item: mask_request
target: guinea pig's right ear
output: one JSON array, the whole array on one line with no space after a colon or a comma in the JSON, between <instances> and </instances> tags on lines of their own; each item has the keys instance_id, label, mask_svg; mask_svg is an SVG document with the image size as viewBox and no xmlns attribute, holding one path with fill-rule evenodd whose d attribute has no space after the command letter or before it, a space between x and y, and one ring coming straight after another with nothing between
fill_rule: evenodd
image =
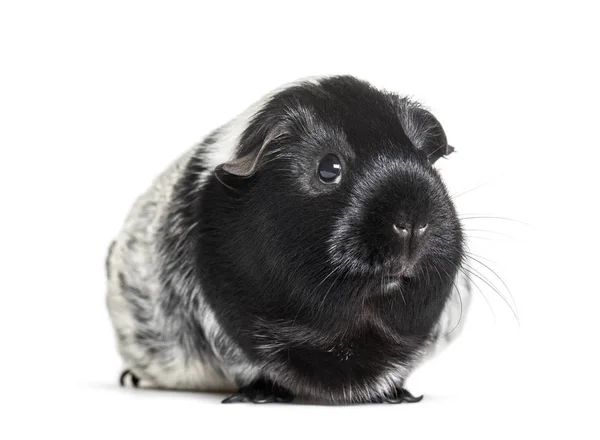
<instances>
[{"instance_id":1,"label":"guinea pig's right ear","mask_svg":"<svg viewBox=\"0 0 600 440\"><path fill-rule=\"evenodd\" d=\"M401 123L406 135L416 148L424 152L431 163L433 163L441 157L446 156L453 152L454 148L448 144L446 135L440 123L431 113L420 106L405 99L400 114Z\"/></svg>"},{"instance_id":2,"label":"guinea pig's right ear","mask_svg":"<svg viewBox=\"0 0 600 440\"><path fill-rule=\"evenodd\" d=\"M275 128L267 134L262 143L258 148L254 148L249 152L222 164L217 167L217 172L224 172L235 177L244 178L251 177L257 170L261 159L264 155L269 145L273 142L281 137L285 134L284 130L279 128Z\"/></svg>"}]
</instances>

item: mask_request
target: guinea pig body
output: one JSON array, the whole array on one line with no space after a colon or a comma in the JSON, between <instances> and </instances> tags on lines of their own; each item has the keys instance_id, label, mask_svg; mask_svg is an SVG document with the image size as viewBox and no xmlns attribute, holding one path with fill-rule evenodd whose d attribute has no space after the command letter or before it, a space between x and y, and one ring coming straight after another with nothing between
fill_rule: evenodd
<instances>
[{"instance_id":1,"label":"guinea pig body","mask_svg":"<svg viewBox=\"0 0 600 440\"><path fill-rule=\"evenodd\" d=\"M137 201L110 250L107 264L109 285L108 304L127 374L135 385L180 389L239 390L228 401L286 401L296 396L322 402L345 403L413 400L402 384L419 362L457 334L471 293L466 282L457 276L464 257L462 231L453 204L432 162L451 151L439 122L419 105L350 77L333 77L295 83L274 92L219 129L169 167Z\"/></svg>"}]
</instances>

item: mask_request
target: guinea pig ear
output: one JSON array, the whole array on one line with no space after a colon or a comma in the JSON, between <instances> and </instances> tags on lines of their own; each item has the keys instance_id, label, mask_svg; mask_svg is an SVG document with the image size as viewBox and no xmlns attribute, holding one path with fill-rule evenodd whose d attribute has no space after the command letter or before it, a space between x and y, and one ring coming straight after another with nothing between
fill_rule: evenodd
<instances>
[{"instance_id":1,"label":"guinea pig ear","mask_svg":"<svg viewBox=\"0 0 600 440\"><path fill-rule=\"evenodd\" d=\"M248 153L239 157L233 159L218 166L216 170L222 170L229 174L237 177L246 178L252 176L257 170L260 161L270 143L271 143L285 134L284 130L277 128L269 132L262 143L260 147L254 149Z\"/></svg>"},{"instance_id":2,"label":"guinea pig ear","mask_svg":"<svg viewBox=\"0 0 600 440\"><path fill-rule=\"evenodd\" d=\"M446 156L454 151L454 147L448 145L446 135L439 121L428 111L416 104L405 101L405 105L400 115L402 125L406 135L416 148L424 152L431 163L433 163L441 157Z\"/></svg>"}]
</instances>

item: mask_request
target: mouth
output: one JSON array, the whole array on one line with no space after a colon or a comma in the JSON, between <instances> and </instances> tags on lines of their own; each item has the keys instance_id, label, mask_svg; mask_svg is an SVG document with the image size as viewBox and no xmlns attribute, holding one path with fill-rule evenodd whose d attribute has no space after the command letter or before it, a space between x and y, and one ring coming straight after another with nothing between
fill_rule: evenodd
<instances>
[{"instance_id":1,"label":"mouth","mask_svg":"<svg viewBox=\"0 0 600 440\"><path fill-rule=\"evenodd\" d=\"M414 278L403 275L388 275L383 278L378 278L373 280L373 284L371 289L369 289L370 295L374 297L392 295L396 295L400 292L404 291L410 287L414 282Z\"/></svg>"},{"instance_id":2,"label":"mouth","mask_svg":"<svg viewBox=\"0 0 600 440\"><path fill-rule=\"evenodd\" d=\"M414 281L416 276L415 265L411 264L412 265L402 265L400 269L392 270L386 273L383 278L384 285L388 288L407 287L411 285Z\"/></svg>"},{"instance_id":3,"label":"mouth","mask_svg":"<svg viewBox=\"0 0 600 440\"><path fill-rule=\"evenodd\" d=\"M396 272L396 273L387 274L382 277L377 277L374 279L382 288L384 292L394 291L398 289L403 289L407 288L413 284L416 278L407 274L401 273Z\"/></svg>"},{"instance_id":4,"label":"mouth","mask_svg":"<svg viewBox=\"0 0 600 440\"><path fill-rule=\"evenodd\" d=\"M403 265L399 267L397 266L387 270L383 268L367 277L364 281L367 281L369 286L367 290L377 291L380 294L387 294L407 289L416 284L418 271L415 270L415 264L411 265Z\"/></svg>"},{"instance_id":5,"label":"mouth","mask_svg":"<svg viewBox=\"0 0 600 440\"><path fill-rule=\"evenodd\" d=\"M406 275L391 275L393 276L388 276L386 279L387 284L397 284L403 286L407 286L411 284L413 280L413 277Z\"/></svg>"},{"instance_id":6,"label":"mouth","mask_svg":"<svg viewBox=\"0 0 600 440\"><path fill-rule=\"evenodd\" d=\"M403 264L400 268L395 270L391 270L387 275L388 278L397 279L410 279L415 277L415 264Z\"/></svg>"}]
</instances>

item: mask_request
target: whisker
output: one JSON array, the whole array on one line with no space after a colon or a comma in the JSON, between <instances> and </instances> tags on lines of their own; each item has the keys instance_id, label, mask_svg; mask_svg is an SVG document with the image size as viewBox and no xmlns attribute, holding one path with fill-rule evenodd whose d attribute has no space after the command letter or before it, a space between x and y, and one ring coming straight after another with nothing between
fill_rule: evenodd
<instances>
[{"instance_id":1,"label":"whisker","mask_svg":"<svg viewBox=\"0 0 600 440\"><path fill-rule=\"evenodd\" d=\"M483 292L479 285L473 280L469 274L465 273L464 269L460 268L459 270L463 273L472 285L475 286L482 296L487 304L489 309L493 315L494 323L497 323L497 320L496 315L490 302L486 295Z\"/></svg>"},{"instance_id":2,"label":"whisker","mask_svg":"<svg viewBox=\"0 0 600 440\"><path fill-rule=\"evenodd\" d=\"M487 182L462 192L455 195L451 195L450 197L451 199L455 199L461 196L476 190L488 184Z\"/></svg>"},{"instance_id":3,"label":"whisker","mask_svg":"<svg viewBox=\"0 0 600 440\"><path fill-rule=\"evenodd\" d=\"M471 229L463 228L463 231L468 232L482 232L497 235L514 240L514 237L510 236L510 235L495 231L484 229Z\"/></svg>"},{"instance_id":4,"label":"whisker","mask_svg":"<svg viewBox=\"0 0 600 440\"><path fill-rule=\"evenodd\" d=\"M495 239L491 237L484 237L472 235L469 235L468 234L467 239L476 239L492 241Z\"/></svg>"},{"instance_id":5,"label":"whisker","mask_svg":"<svg viewBox=\"0 0 600 440\"><path fill-rule=\"evenodd\" d=\"M477 254L473 254L473 253L469 251L465 251L465 255L469 256L467 257L472 257L474 256L478 258L482 259L489 262L493 264L498 264L498 263L490 259Z\"/></svg>"},{"instance_id":6,"label":"whisker","mask_svg":"<svg viewBox=\"0 0 600 440\"><path fill-rule=\"evenodd\" d=\"M520 321L518 316L513 308L511 304L502 294L486 277L481 274L474 268L472 266L466 265L468 267L463 267L463 269L479 279L491 288L503 301L509 308L517 321L520 326Z\"/></svg>"},{"instance_id":7,"label":"whisker","mask_svg":"<svg viewBox=\"0 0 600 440\"><path fill-rule=\"evenodd\" d=\"M465 217L459 216L460 221L467 220L481 220L485 219L496 220L500 220L518 223L528 227L533 227L533 226L525 222L518 220L510 218L497 216L487 215L474 215L476 214L471 215L467 214L469 216Z\"/></svg>"},{"instance_id":8,"label":"whisker","mask_svg":"<svg viewBox=\"0 0 600 440\"><path fill-rule=\"evenodd\" d=\"M331 284L329 288L323 297L323 298L320 302L319 306L317 310L317 315L320 315L325 304L326 300L327 297L331 290L337 282L341 274L338 274L334 279Z\"/></svg>"},{"instance_id":9,"label":"whisker","mask_svg":"<svg viewBox=\"0 0 600 440\"><path fill-rule=\"evenodd\" d=\"M494 275L503 285L510 297L515 309L516 314L518 315L518 308L515 300L510 289L503 279L499 276L497 272L474 256L472 255L471 254L470 259L476 262L484 267Z\"/></svg>"},{"instance_id":10,"label":"whisker","mask_svg":"<svg viewBox=\"0 0 600 440\"><path fill-rule=\"evenodd\" d=\"M296 314L292 323L292 327L294 325L300 313L303 309L307 302L321 285L334 273L336 272L338 268L334 268L309 294L305 296Z\"/></svg>"},{"instance_id":11,"label":"whisker","mask_svg":"<svg viewBox=\"0 0 600 440\"><path fill-rule=\"evenodd\" d=\"M433 267L435 270L440 280L440 283L443 284L443 279L439 271L435 265Z\"/></svg>"},{"instance_id":12,"label":"whisker","mask_svg":"<svg viewBox=\"0 0 600 440\"><path fill-rule=\"evenodd\" d=\"M460 305L460 313L459 318L457 322L453 328L443 336L444 338L448 336L456 330L460 324L462 320L463 314L463 300L457 285L455 279L452 282L456 293L458 294ZM445 275L449 276L449 275L443 268L442 270L447 274Z\"/></svg>"}]
</instances>

